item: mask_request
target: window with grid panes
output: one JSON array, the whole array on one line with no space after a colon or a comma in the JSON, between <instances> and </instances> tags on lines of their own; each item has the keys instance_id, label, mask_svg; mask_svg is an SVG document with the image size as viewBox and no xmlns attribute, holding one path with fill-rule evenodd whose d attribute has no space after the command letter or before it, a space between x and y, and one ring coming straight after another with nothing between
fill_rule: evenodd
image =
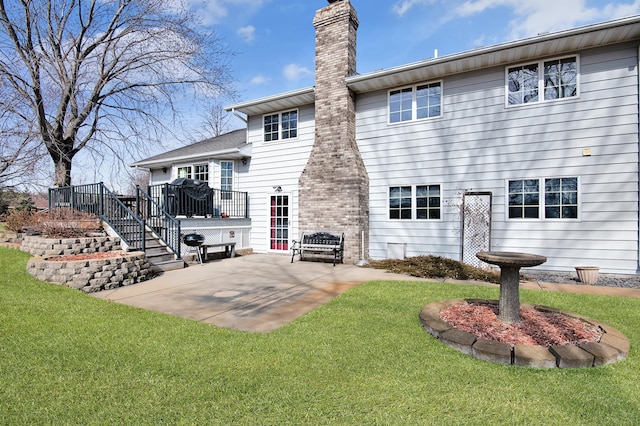
<instances>
[{"instance_id":1,"label":"window with grid panes","mask_svg":"<svg viewBox=\"0 0 640 426\"><path fill-rule=\"evenodd\" d=\"M264 141L266 142L297 138L298 126L298 110L292 110L276 114L265 115L263 118Z\"/></svg>"},{"instance_id":2,"label":"window with grid panes","mask_svg":"<svg viewBox=\"0 0 640 426\"><path fill-rule=\"evenodd\" d=\"M440 185L426 185L424 186L416 186L416 219L441 219L441 204Z\"/></svg>"},{"instance_id":3,"label":"window with grid panes","mask_svg":"<svg viewBox=\"0 0 640 426\"><path fill-rule=\"evenodd\" d=\"M397 186L389 188L389 218L403 220L412 219L412 186Z\"/></svg>"},{"instance_id":4,"label":"window with grid panes","mask_svg":"<svg viewBox=\"0 0 640 426\"><path fill-rule=\"evenodd\" d=\"M442 115L442 82L433 82L389 91L388 102L389 123L394 123L438 117Z\"/></svg>"},{"instance_id":5,"label":"window with grid panes","mask_svg":"<svg viewBox=\"0 0 640 426\"><path fill-rule=\"evenodd\" d=\"M192 176L192 170L191 166L187 166L183 167L178 167L177 172L177 177L180 178L186 178L190 179Z\"/></svg>"},{"instance_id":6,"label":"window with grid panes","mask_svg":"<svg viewBox=\"0 0 640 426\"><path fill-rule=\"evenodd\" d=\"M514 219L526 219L539 218L540 193L539 184L539 180L534 179L528 180L519 180L509 181L508 186L509 193L508 196L508 206L509 218Z\"/></svg>"},{"instance_id":7,"label":"window with grid panes","mask_svg":"<svg viewBox=\"0 0 640 426\"><path fill-rule=\"evenodd\" d=\"M513 180L508 182L508 219L578 219L579 211L579 186L577 177Z\"/></svg>"},{"instance_id":8,"label":"window with grid panes","mask_svg":"<svg viewBox=\"0 0 640 426\"><path fill-rule=\"evenodd\" d=\"M578 187L577 178L572 177L570 178L553 178L545 179L545 218L552 219L574 219L578 218Z\"/></svg>"},{"instance_id":9,"label":"window with grid panes","mask_svg":"<svg viewBox=\"0 0 640 426\"><path fill-rule=\"evenodd\" d=\"M277 114L270 115L264 116L264 141L268 142L269 141L274 141L279 140L279 115Z\"/></svg>"},{"instance_id":10,"label":"window with grid panes","mask_svg":"<svg viewBox=\"0 0 640 426\"><path fill-rule=\"evenodd\" d=\"M233 190L233 161L221 161L220 165L221 173L220 177L221 187L220 186L222 199L231 199L232 195L231 191Z\"/></svg>"},{"instance_id":11,"label":"window with grid panes","mask_svg":"<svg viewBox=\"0 0 640 426\"><path fill-rule=\"evenodd\" d=\"M193 168L193 173L194 179L209 183L208 182L209 180L209 166L207 165L194 165Z\"/></svg>"},{"instance_id":12,"label":"window with grid panes","mask_svg":"<svg viewBox=\"0 0 640 426\"><path fill-rule=\"evenodd\" d=\"M530 103L541 102L573 97L578 96L578 56L544 61L507 68L507 80L506 89L508 105L518 105Z\"/></svg>"}]
</instances>

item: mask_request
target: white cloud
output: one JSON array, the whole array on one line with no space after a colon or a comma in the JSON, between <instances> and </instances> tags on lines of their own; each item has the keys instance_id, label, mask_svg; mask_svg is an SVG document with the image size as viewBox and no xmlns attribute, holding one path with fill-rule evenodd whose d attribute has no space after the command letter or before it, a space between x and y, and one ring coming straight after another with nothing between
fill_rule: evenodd
<instances>
[{"instance_id":1,"label":"white cloud","mask_svg":"<svg viewBox=\"0 0 640 426\"><path fill-rule=\"evenodd\" d=\"M253 85L260 85L264 84L268 82L268 78L267 78L262 75L256 75L258 76L254 76L250 81L250 84Z\"/></svg>"},{"instance_id":2,"label":"white cloud","mask_svg":"<svg viewBox=\"0 0 640 426\"><path fill-rule=\"evenodd\" d=\"M251 25L250 25L238 28L237 33L245 42L249 43L253 41L255 37L255 27Z\"/></svg>"},{"instance_id":3,"label":"white cloud","mask_svg":"<svg viewBox=\"0 0 640 426\"><path fill-rule=\"evenodd\" d=\"M419 5L433 4L436 0L402 0L397 2L393 5L392 9L394 13L401 17L413 7Z\"/></svg>"},{"instance_id":4,"label":"white cloud","mask_svg":"<svg viewBox=\"0 0 640 426\"><path fill-rule=\"evenodd\" d=\"M213 25L218 23L225 19L229 14L229 8L240 9L245 16L255 12L271 0L185 0L191 9L197 12L204 25Z\"/></svg>"},{"instance_id":5,"label":"white cloud","mask_svg":"<svg viewBox=\"0 0 640 426\"><path fill-rule=\"evenodd\" d=\"M507 23L509 39L519 39L536 35L543 32L563 30L598 21L604 21L634 14L640 12L640 0L636 0L632 3L610 3L601 8L587 6L586 0L468 0L454 9L457 17L466 17L484 12L490 9L501 7L509 9L512 17Z\"/></svg>"},{"instance_id":6,"label":"white cloud","mask_svg":"<svg viewBox=\"0 0 640 426\"><path fill-rule=\"evenodd\" d=\"M287 64L283 70L283 74L287 80L292 81L296 81L308 75L313 75L313 72L307 68L296 64Z\"/></svg>"}]
</instances>

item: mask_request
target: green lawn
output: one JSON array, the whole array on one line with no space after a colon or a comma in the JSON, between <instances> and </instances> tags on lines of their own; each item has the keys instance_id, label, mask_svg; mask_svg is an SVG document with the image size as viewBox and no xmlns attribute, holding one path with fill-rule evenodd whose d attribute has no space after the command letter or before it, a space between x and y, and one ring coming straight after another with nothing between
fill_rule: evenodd
<instances>
[{"instance_id":1,"label":"green lawn","mask_svg":"<svg viewBox=\"0 0 640 426\"><path fill-rule=\"evenodd\" d=\"M418 314L423 305L435 300L460 297L498 298L498 288L409 282L371 282L355 288L292 323L267 335L239 332L99 300L72 289L36 281L26 273L27 254L0 247L0 424L186 424L297 425L450 424L640 425L640 360L637 349L640 338L640 299L634 299L532 291L521 291L522 301L540 303L597 318L619 329L632 341L628 360L603 367L571 370L543 370L493 364L468 357L438 342L419 327Z\"/></svg>"}]
</instances>

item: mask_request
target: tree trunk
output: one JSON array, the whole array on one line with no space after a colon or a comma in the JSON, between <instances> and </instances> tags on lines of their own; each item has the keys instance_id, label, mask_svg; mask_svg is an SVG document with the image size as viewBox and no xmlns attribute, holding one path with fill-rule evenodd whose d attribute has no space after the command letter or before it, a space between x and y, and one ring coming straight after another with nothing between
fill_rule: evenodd
<instances>
[{"instance_id":1,"label":"tree trunk","mask_svg":"<svg viewBox=\"0 0 640 426\"><path fill-rule=\"evenodd\" d=\"M58 187L71 186L71 179L72 157L60 156L56 159L54 159L55 173L55 177L54 186Z\"/></svg>"}]
</instances>

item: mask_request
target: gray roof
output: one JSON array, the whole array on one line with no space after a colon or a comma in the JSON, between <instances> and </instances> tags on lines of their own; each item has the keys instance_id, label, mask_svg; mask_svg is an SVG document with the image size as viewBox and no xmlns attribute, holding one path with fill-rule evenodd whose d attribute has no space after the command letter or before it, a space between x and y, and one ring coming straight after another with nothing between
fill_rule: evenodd
<instances>
[{"instance_id":1,"label":"gray roof","mask_svg":"<svg viewBox=\"0 0 640 426\"><path fill-rule=\"evenodd\" d=\"M151 157L139 161L132 164L131 167L153 168L169 166L176 162L192 161L215 158L226 159L233 159L250 157L251 153L250 145L246 141L246 129L239 129L211 138L207 139Z\"/></svg>"}]
</instances>

